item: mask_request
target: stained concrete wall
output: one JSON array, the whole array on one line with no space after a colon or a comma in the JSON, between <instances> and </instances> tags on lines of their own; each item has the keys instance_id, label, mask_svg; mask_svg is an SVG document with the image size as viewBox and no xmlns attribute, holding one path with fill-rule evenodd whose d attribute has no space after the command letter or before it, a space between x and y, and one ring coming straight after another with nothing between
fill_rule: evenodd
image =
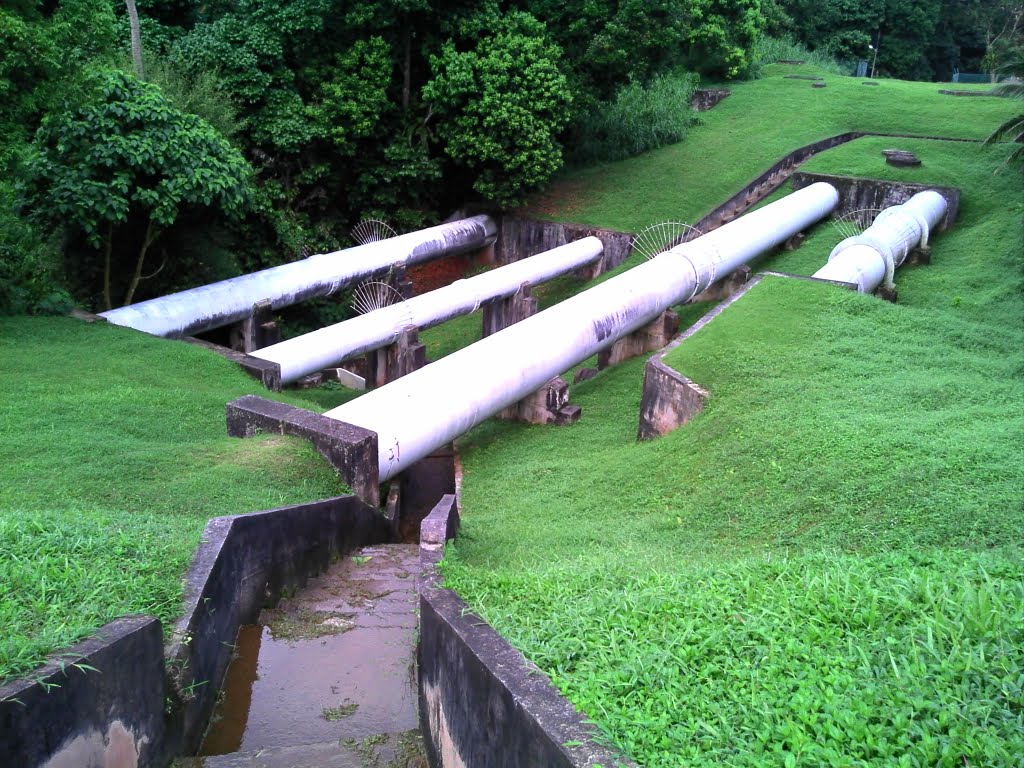
<instances>
[{"instance_id":1,"label":"stained concrete wall","mask_svg":"<svg viewBox=\"0 0 1024 768\"><path fill-rule=\"evenodd\" d=\"M331 559L357 547L387 541L391 531L382 516L353 495L243 515L215 518L208 523L186 579L185 614L176 625L166 649L159 620L151 617L124 617L104 626L95 636L55 654L52 661L25 678L0 686L0 765L4 768L164 768L174 756L197 748L231 656L239 625L255 621L260 609L275 602L283 590L302 585L306 578L324 569Z\"/></svg>"},{"instance_id":2,"label":"stained concrete wall","mask_svg":"<svg viewBox=\"0 0 1024 768\"><path fill-rule=\"evenodd\" d=\"M164 720L165 682L162 633L159 620L147 616L124 617L104 626L95 636L65 649L57 659L32 672L30 680L17 680L0 687L0 766L15 768L130 768L161 765L166 730Z\"/></svg>"},{"instance_id":3,"label":"stained concrete wall","mask_svg":"<svg viewBox=\"0 0 1024 768\"><path fill-rule=\"evenodd\" d=\"M424 521L421 557L423 564L420 587L420 717L431 764L436 768L579 768L634 766L623 754L594 742L595 729L583 723L584 717L552 686L551 681L469 608L453 591L441 588L435 567L443 555L437 539L455 535L448 516L455 512L455 496L446 496Z\"/></svg>"},{"instance_id":4,"label":"stained concrete wall","mask_svg":"<svg viewBox=\"0 0 1024 768\"><path fill-rule=\"evenodd\" d=\"M496 247L497 260L499 264L508 264L566 244L585 237L594 236L600 239L604 247L602 271L607 271L621 264L630 254L632 233L628 233L567 223L530 219L506 214L502 217Z\"/></svg>"},{"instance_id":5,"label":"stained concrete wall","mask_svg":"<svg viewBox=\"0 0 1024 768\"><path fill-rule=\"evenodd\" d=\"M835 219L845 214L860 210L878 210L905 203L917 193L928 190L934 190L943 196L947 204L947 212L937 231L944 231L952 226L958 215L960 196L960 190L956 188L917 184L909 182L862 178L803 172L793 173L792 183L795 191L817 182L826 182L835 187L839 195L839 201L832 215Z\"/></svg>"}]
</instances>

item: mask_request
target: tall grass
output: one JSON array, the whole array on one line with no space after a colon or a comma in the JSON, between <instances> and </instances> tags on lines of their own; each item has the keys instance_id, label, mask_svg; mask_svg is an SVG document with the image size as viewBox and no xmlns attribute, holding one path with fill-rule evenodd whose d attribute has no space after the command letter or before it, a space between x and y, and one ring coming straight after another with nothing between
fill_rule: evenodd
<instances>
[{"instance_id":1,"label":"tall grass","mask_svg":"<svg viewBox=\"0 0 1024 768\"><path fill-rule=\"evenodd\" d=\"M224 403L245 393L269 394L231 363L206 350L105 324L90 325L65 318L0 317L0 542L0 680L32 669L49 653L86 636L114 617L133 612L151 613L167 623L180 613L181 577L208 518L309 501L346 492L343 483L311 446L300 440L269 434L243 441L226 437ZM316 410L335 406L350 393L336 390L311 401L309 393L280 395L287 402Z\"/></svg>"},{"instance_id":2,"label":"tall grass","mask_svg":"<svg viewBox=\"0 0 1024 768\"><path fill-rule=\"evenodd\" d=\"M695 119L689 105L689 100L698 82L697 75L686 73L661 76L646 85L631 83L621 89L611 102L599 102L579 117L572 131L567 153L570 163L583 164L624 159L683 139Z\"/></svg>"},{"instance_id":3,"label":"tall grass","mask_svg":"<svg viewBox=\"0 0 1024 768\"><path fill-rule=\"evenodd\" d=\"M755 46L753 61L757 74L763 66L784 61L802 61L806 64L814 66L823 73L838 75L849 75L852 71L852 67L837 61L823 51L818 50L812 51L799 43L787 38L777 38L765 36L759 39Z\"/></svg>"}]
</instances>

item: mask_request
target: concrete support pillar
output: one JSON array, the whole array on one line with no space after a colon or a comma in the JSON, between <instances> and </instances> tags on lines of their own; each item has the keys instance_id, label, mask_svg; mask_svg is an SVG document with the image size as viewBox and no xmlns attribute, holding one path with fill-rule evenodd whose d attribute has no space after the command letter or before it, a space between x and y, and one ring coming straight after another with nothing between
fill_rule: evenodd
<instances>
[{"instance_id":1,"label":"concrete support pillar","mask_svg":"<svg viewBox=\"0 0 1024 768\"><path fill-rule=\"evenodd\" d=\"M679 317L671 310L666 310L649 324L623 337L607 348L598 353L598 369L603 369L639 355L659 349L667 345L678 332L679 326Z\"/></svg>"},{"instance_id":2,"label":"concrete support pillar","mask_svg":"<svg viewBox=\"0 0 1024 768\"><path fill-rule=\"evenodd\" d=\"M366 380L367 386L379 387L421 368L426 364L426 348L418 339L418 329L414 326L406 326L396 342L371 352L367 355L369 370Z\"/></svg>"},{"instance_id":3,"label":"concrete support pillar","mask_svg":"<svg viewBox=\"0 0 1024 768\"><path fill-rule=\"evenodd\" d=\"M482 329L481 338L486 337L535 314L538 310L538 302L536 297L532 296L532 290L529 282L523 282L516 293L509 297L495 300L483 306Z\"/></svg>"},{"instance_id":4,"label":"concrete support pillar","mask_svg":"<svg viewBox=\"0 0 1024 768\"><path fill-rule=\"evenodd\" d=\"M552 379L543 387L532 394L498 413L497 417L504 420L519 421L534 424L549 424L559 426L575 423L581 415L581 407L568 404L568 385L560 376Z\"/></svg>"},{"instance_id":5,"label":"concrete support pillar","mask_svg":"<svg viewBox=\"0 0 1024 768\"><path fill-rule=\"evenodd\" d=\"M752 275L752 269L746 265L742 265L723 279L716 282L700 293L695 296L688 303L715 301L721 301L733 295L743 287L750 279Z\"/></svg>"},{"instance_id":6,"label":"concrete support pillar","mask_svg":"<svg viewBox=\"0 0 1024 768\"><path fill-rule=\"evenodd\" d=\"M280 331L273 316L271 300L265 299L253 304L250 314L231 330L231 338L232 348L242 352L249 353L280 342L281 336Z\"/></svg>"}]
</instances>

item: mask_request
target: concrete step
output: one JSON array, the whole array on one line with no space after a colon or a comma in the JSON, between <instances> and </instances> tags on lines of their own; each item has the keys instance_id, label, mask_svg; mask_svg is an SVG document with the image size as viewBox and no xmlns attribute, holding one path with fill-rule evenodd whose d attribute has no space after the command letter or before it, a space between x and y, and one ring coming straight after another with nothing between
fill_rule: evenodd
<instances>
[{"instance_id":1,"label":"concrete step","mask_svg":"<svg viewBox=\"0 0 1024 768\"><path fill-rule=\"evenodd\" d=\"M416 730L399 733L375 734L361 740L341 740L305 745L267 748L258 750L213 756L179 758L172 764L174 768L427 768L420 735Z\"/></svg>"}]
</instances>

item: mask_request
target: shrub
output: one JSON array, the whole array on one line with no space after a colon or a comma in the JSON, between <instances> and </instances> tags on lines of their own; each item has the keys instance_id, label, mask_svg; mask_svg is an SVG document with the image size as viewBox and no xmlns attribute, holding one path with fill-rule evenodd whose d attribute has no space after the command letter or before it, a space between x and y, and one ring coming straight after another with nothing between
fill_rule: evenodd
<instances>
[{"instance_id":1,"label":"shrub","mask_svg":"<svg viewBox=\"0 0 1024 768\"><path fill-rule=\"evenodd\" d=\"M759 77L761 68L769 64L787 60L801 60L826 72L837 75L847 75L851 73L852 68L832 58L827 52L820 50L811 51L803 45L787 38L777 38L765 36L759 39L755 47L752 74L754 78Z\"/></svg>"},{"instance_id":2,"label":"shrub","mask_svg":"<svg viewBox=\"0 0 1024 768\"><path fill-rule=\"evenodd\" d=\"M581 164L622 159L682 140L695 119L688 102L699 80L694 74L685 73L656 78L647 85L631 83L620 89L612 101L596 102L593 109L580 110L580 116L573 128L573 139L569 142L571 162Z\"/></svg>"}]
</instances>

